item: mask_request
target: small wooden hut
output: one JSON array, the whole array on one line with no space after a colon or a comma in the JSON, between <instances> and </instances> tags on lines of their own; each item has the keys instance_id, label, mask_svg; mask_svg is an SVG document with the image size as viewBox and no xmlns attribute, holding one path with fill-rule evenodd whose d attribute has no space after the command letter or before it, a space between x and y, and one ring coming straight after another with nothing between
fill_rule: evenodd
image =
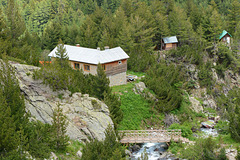
<instances>
[{"instance_id":1,"label":"small wooden hut","mask_svg":"<svg viewBox=\"0 0 240 160\"><path fill-rule=\"evenodd\" d=\"M162 39L162 50L169 50L174 48L175 50L177 48L178 42L177 37L176 36L172 36L170 37L166 37Z\"/></svg>"},{"instance_id":2,"label":"small wooden hut","mask_svg":"<svg viewBox=\"0 0 240 160\"><path fill-rule=\"evenodd\" d=\"M219 39L219 41L226 43L229 45L230 45L231 41L231 36L232 38L231 34L229 34L226 30L222 30L224 31L220 34Z\"/></svg>"}]
</instances>

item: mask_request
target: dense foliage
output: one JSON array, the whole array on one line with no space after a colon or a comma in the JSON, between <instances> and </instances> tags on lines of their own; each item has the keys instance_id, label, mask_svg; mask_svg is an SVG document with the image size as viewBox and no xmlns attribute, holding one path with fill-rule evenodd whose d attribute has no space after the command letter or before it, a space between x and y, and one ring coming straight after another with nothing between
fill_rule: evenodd
<instances>
[{"instance_id":1,"label":"dense foliage","mask_svg":"<svg viewBox=\"0 0 240 160\"><path fill-rule=\"evenodd\" d=\"M106 137L104 141L92 140L90 142L86 143L86 145L83 149L83 154L82 159L85 160L105 159L112 160L123 160L125 156L125 150L121 143L117 141L118 138L116 132L115 134L114 129L109 126L106 130L105 135Z\"/></svg>"},{"instance_id":2,"label":"dense foliage","mask_svg":"<svg viewBox=\"0 0 240 160\"><path fill-rule=\"evenodd\" d=\"M161 49L161 38L173 35L177 35L181 46L185 46L183 50L173 54L177 55L184 54L188 61L198 64L202 62L202 58L205 50L216 53L218 49L217 45L219 33L224 29L234 36L234 43L233 47L236 47L240 37L239 31L240 23L239 19L240 5L238 0L229 0L225 1L213 0L206 0L202 1L196 0L183 0L179 1L175 0L165 0L161 1L155 0L143 0L139 1L121 0L75 0L69 1L47 0L35 1L31 0L27 1L19 0L1 0L0 22L1 32L1 43L6 45L1 45L1 53L6 52L9 56L17 57L24 60L28 63L37 65L39 58L43 59L44 50L52 50L57 44L61 37L63 43L72 45L79 44L84 47L94 48L108 46L112 47L121 46L130 56L129 65L129 69L137 71L145 71L154 61L154 55L153 48Z\"/></svg>"},{"instance_id":3,"label":"dense foliage","mask_svg":"<svg viewBox=\"0 0 240 160\"><path fill-rule=\"evenodd\" d=\"M239 88L232 89L234 90L229 91L228 97L224 96L226 95L220 95L222 96L218 99L219 105L221 108L223 113L229 121L229 132L231 133L232 139L233 137L236 141L240 142L240 106L239 108L240 100L240 92Z\"/></svg>"},{"instance_id":4,"label":"dense foliage","mask_svg":"<svg viewBox=\"0 0 240 160\"><path fill-rule=\"evenodd\" d=\"M191 160L197 159L202 160L227 160L227 158L225 154L225 149L223 148L219 148L221 147L216 144L216 142L210 137L206 139L198 139L194 145L190 145L187 149L183 150L182 153L183 158ZM216 149L219 149L220 153L216 153Z\"/></svg>"},{"instance_id":5,"label":"dense foliage","mask_svg":"<svg viewBox=\"0 0 240 160\"><path fill-rule=\"evenodd\" d=\"M120 0L37 0L0 0L0 58L6 55L12 59L28 64L39 65L39 60L48 60L47 53L59 44L56 63L46 64L35 74L35 78L40 78L54 90L69 89L72 93L77 92L86 93L102 100L109 106L111 117L114 121L115 127L121 122L123 115L118 97L111 93L108 79L99 64L97 76L83 74L82 70L72 70L67 63L63 44L75 45L79 44L83 47L94 48L107 46L111 48L121 46L127 54L131 57L128 61L128 70L147 72L144 81L149 89L153 91L157 99L151 105L159 112L170 113L182 113L182 119L191 119L192 117L184 105L185 90L189 91L197 85L193 78L188 76L189 70L181 63L193 64L197 67L200 87L207 87L207 94L218 98L218 108L229 121L229 131L235 140L240 141L240 124L239 93L238 89L230 90L228 95L221 93L223 86L215 86L212 72L214 68L219 77L225 77L224 72L228 69L238 73L240 65L239 59L240 35L240 0ZM43 124L39 122L28 122L28 116L25 112L24 101L10 67L1 63L0 84L0 130L0 152L1 158L23 159L23 150L27 150L34 156L39 158L48 157L51 150L59 149L59 139L53 142L46 137L51 137L52 126ZM178 50L162 51L161 40L165 37L175 35L179 38ZM224 28L232 35L233 39L231 46L219 43L219 36ZM199 159L216 158L216 156L205 150L201 150L202 156L196 155ZM186 136L190 134L189 127L177 126L171 126L175 128L182 127L186 130ZM199 143L198 147L209 147L204 143ZM121 157L120 150L114 150L119 157ZM149 102L143 101L144 110ZM151 117L148 111L146 117ZM63 139L63 149L66 143ZM138 97L140 103L142 99ZM123 108L128 105L123 104ZM229 114L224 114L225 110Z\"/></svg>"},{"instance_id":6,"label":"dense foliage","mask_svg":"<svg viewBox=\"0 0 240 160\"><path fill-rule=\"evenodd\" d=\"M183 98L182 99L181 90L178 89L181 85L181 80L183 80L183 75L181 70L181 66L168 65L163 63L159 64L158 64L150 69L147 73L147 76L145 80L146 84L149 88L149 89L153 90L157 97L155 97L159 100L156 102L156 106L159 111L164 112L168 112L179 108Z\"/></svg>"}]
</instances>

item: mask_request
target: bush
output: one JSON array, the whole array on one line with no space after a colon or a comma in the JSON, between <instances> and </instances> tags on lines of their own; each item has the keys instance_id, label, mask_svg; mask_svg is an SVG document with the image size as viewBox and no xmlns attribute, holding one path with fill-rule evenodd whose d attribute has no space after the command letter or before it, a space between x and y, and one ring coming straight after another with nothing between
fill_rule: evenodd
<instances>
[{"instance_id":1,"label":"bush","mask_svg":"<svg viewBox=\"0 0 240 160\"><path fill-rule=\"evenodd\" d=\"M216 160L217 158L216 154L214 152L215 149L217 149L217 146L215 141L210 137L206 139L200 139L202 138L197 139L197 140L194 145L189 145L187 149L183 149L181 152L182 154L182 158L187 159L205 160Z\"/></svg>"},{"instance_id":2,"label":"bush","mask_svg":"<svg viewBox=\"0 0 240 160\"><path fill-rule=\"evenodd\" d=\"M204 65L200 66L198 74L200 86L203 87L207 87L208 90L210 90L210 89L213 84L212 78L211 63L209 62L207 62L206 65Z\"/></svg>"},{"instance_id":3,"label":"bush","mask_svg":"<svg viewBox=\"0 0 240 160\"><path fill-rule=\"evenodd\" d=\"M113 129L109 126L106 130L105 135L106 137L104 141L99 141L96 139L86 143L86 145L83 149L82 151L83 155L82 156L82 160L94 160L99 159L106 160L118 157L118 159L124 158L125 156L125 149L122 147L120 142L118 141L117 140L117 136Z\"/></svg>"},{"instance_id":4,"label":"bush","mask_svg":"<svg viewBox=\"0 0 240 160\"><path fill-rule=\"evenodd\" d=\"M99 103L95 100L91 100L92 105L94 109L100 109L101 107Z\"/></svg>"},{"instance_id":5,"label":"bush","mask_svg":"<svg viewBox=\"0 0 240 160\"><path fill-rule=\"evenodd\" d=\"M146 77L144 80L148 88L154 92L158 100L155 105L160 112L164 112L166 113L178 108L179 108L183 99L182 94L181 88L182 86L181 80L185 79L184 78L183 75L184 74L181 66L176 66L172 64L170 65L164 64L166 63L162 63L154 66L149 69L147 73Z\"/></svg>"},{"instance_id":6,"label":"bush","mask_svg":"<svg viewBox=\"0 0 240 160\"><path fill-rule=\"evenodd\" d=\"M215 129L217 129L219 133L224 134L228 134L229 132L229 122L225 121L220 121L222 120L218 121L218 122L215 127Z\"/></svg>"},{"instance_id":7,"label":"bush","mask_svg":"<svg viewBox=\"0 0 240 160\"><path fill-rule=\"evenodd\" d=\"M171 141L170 144L169 148L168 148L172 153L176 155L178 152L183 146L183 144L181 143L177 143L173 141Z\"/></svg>"},{"instance_id":8,"label":"bush","mask_svg":"<svg viewBox=\"0 0 240 160\"><path fill-rule=\"evenodd\" d=\"M182 124L184 125L177 124L179 123L175 123L173 124L168 128L171 129L181 129L182 135L184 137L190 137L192 134L191 125L186 123Z\"/></svg>"}]
</instances>

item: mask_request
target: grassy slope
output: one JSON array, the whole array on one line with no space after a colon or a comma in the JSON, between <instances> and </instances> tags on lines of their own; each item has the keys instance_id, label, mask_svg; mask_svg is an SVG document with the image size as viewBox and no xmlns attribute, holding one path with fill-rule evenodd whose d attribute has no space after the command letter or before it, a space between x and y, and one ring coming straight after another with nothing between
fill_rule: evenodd
<instances>
[{"instance_id":1,"label":"grassy slope","mask_svg":"<svg viewBox=\"0 0 240 160\"><path fill-rule=\"evenodd\" d=\"M120 130L134 130L145 129L157 124L161 123L161 119L163 119L163 115L159 115L155 113L157 112L152 111L151 103L145 99L145 98L138 94L133 93L134 84L138 82L132 82L130 83L125 84L127 85L115 86L112 89L113 93L115 93L119 95L121 100L121 108L123 112L123 119L118 128ZM144 74L139 73L137 74L133 72L128 73L128 74L139 75L137 76L141 76Z\"/></svg>"}]
</instances>

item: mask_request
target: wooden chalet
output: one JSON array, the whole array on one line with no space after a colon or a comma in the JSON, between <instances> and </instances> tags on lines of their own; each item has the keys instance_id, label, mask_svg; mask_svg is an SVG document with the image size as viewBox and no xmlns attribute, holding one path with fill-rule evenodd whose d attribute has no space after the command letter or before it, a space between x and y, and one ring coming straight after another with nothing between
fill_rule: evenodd
<instances>
[{"instance_id":1,"label":"wooden chalet","mask_svg":"<svg viewBox=\"0 0 240 160\"><path fill-rule=\"evenodd\" d=\"M222 30L224 31L220 34L219 39L220 42L223 42L229 45L230 45L232 36L231 37L231 33L230 35L226 30Z\"/></svg>"},{"instance_id":2,"label":"wooden chalet","mask_svg":"<svg viewBox=\"0 0 240 160\"><path fill-rule=\"evenodd\" d=\"M162 45L162 50L165 50L176 49L178 44L178 41L176 36L172 36L170 37L166 37L162 39L162 44L161 47Z\"/></svg>"},{"instance_id":3,"label":"wooden chalet","mask_svg":"<svg viewBox=\"0 0 240 160\"><path fill-rule=\"evenodd\" d=\"M106 74L110 81L110 86L126 84L127 59L130 57L125 53L121 47L118 47L109 49L109 47L105 47L105 50L100 50L100 48L94 49L82 47L78 46L80 45L75 46L67 45L63 45L66 49L67 54L69 58L69 62L72 68L75 69L82 69L85 74L91 74L96 75L97 73L97 66L99 62L103 67L106 73ZM48 56L52 59L57 58L56 53L57 47L55 47L50 53Z\"/></svg>"}]
</instances>

